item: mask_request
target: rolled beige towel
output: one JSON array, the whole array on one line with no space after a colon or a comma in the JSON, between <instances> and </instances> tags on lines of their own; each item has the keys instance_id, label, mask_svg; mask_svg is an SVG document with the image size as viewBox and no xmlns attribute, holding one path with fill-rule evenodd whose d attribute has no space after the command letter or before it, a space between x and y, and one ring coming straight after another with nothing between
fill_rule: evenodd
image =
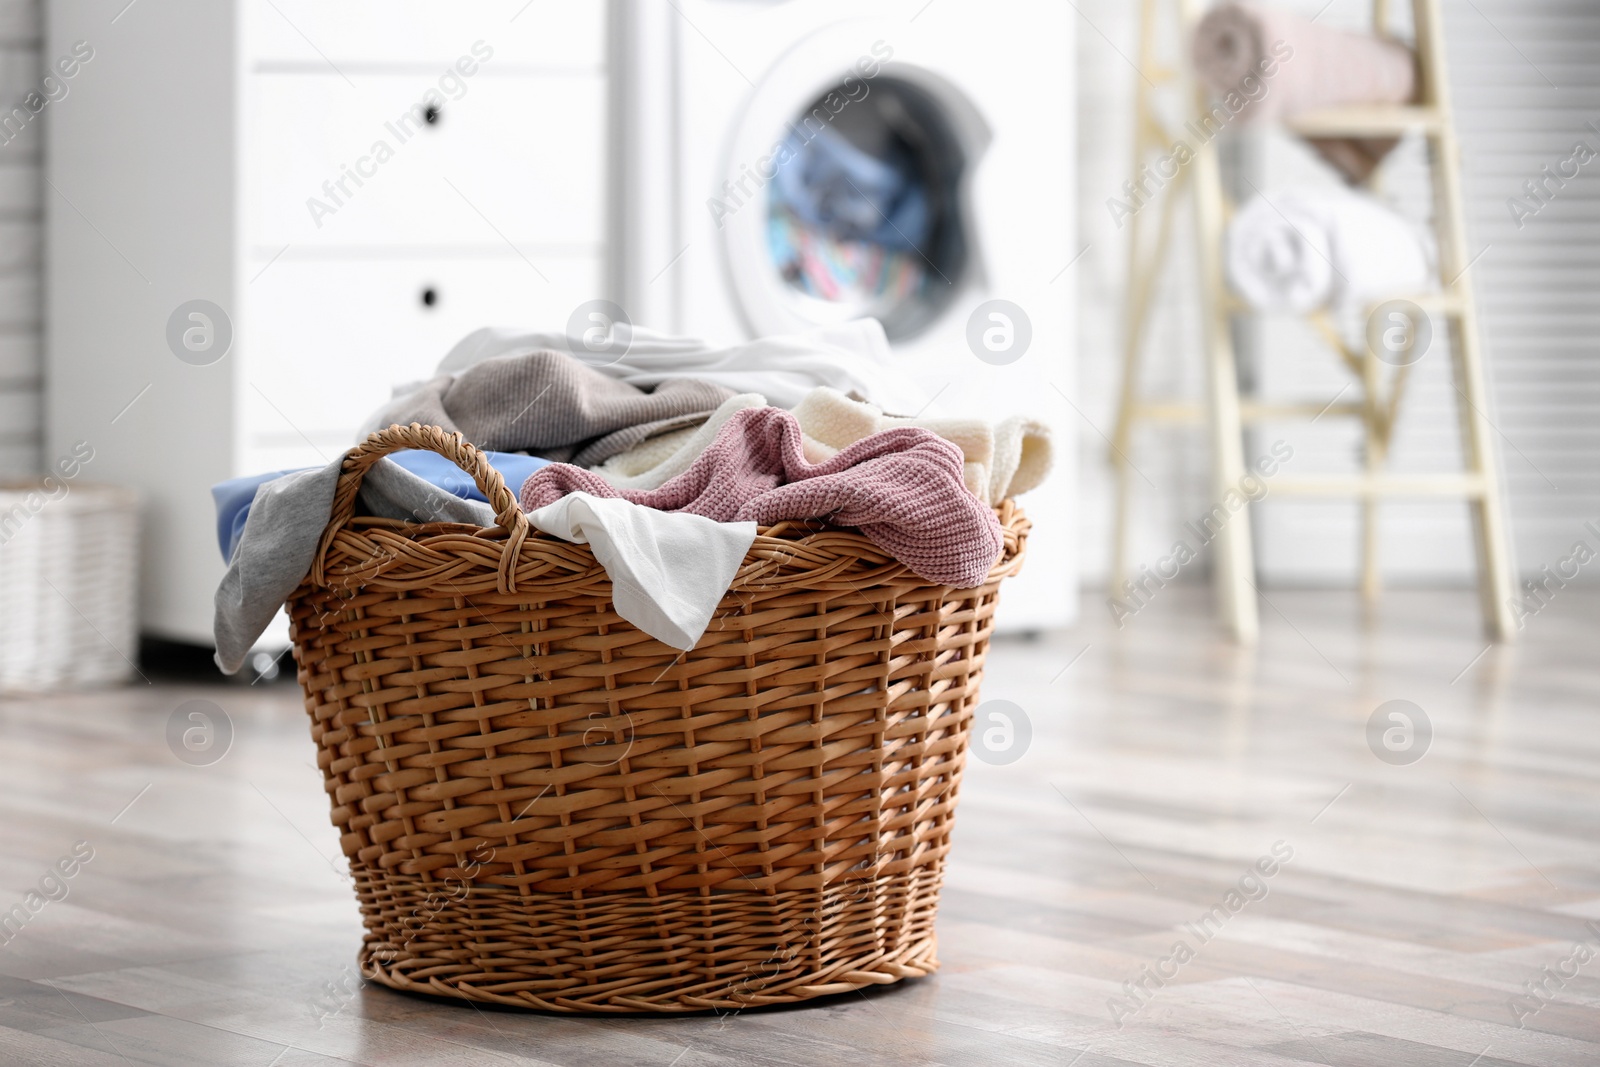
<instances>
[{"instance_id":1,"label":"rolled beige towel","mask_svg":"<svg viewBox=\"0 0 1600 1067\"><path fill-rule=\"evenodd\" d=\"M1220 98L1235 94L1245 102L1238 112L1240 121L1280 120L1320 108L1357 104L1399 104L1413 101L1417 88L1416 62L1410 50L1395 41L1370 34L1337 30L1284 11L1252 3L1226 2L1210 9L1197 25L1192 44L1193 61L1200 80ZM1394 139L1314 138L1310 143L1351 181L1363 182L1394 143Z\"/></svg>"}]
</instances>

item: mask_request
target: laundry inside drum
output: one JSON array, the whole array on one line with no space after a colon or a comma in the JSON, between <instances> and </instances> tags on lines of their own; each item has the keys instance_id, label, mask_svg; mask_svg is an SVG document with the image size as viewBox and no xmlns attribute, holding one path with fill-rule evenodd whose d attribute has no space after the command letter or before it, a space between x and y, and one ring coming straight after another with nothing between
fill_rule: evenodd
<instances>
[{"instance_id":1,"label":"laundry inside drum","mask_svg":"<svg viewBox=\"0 0 1600 1067\"><path fill-rule=\"evenodd\" d=\"M873 316L881 320L890 339L910 338L930 324L954 297L968 258L959 194L967 157L941 106L930 94L906 80L879 78L867 83L851 79L851 93L842 85L821 95L792 120L768 195L767 244L776 270L801 302L821 301L833 306L818 318Z\"/></svg>"}]
</instances>

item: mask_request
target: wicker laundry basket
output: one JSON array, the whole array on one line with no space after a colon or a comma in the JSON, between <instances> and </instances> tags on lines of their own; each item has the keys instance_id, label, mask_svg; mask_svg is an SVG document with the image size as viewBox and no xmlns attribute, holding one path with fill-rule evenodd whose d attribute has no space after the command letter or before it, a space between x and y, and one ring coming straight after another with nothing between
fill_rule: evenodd
<instances>
[{"instance_id":1,"label":"wicker laundry basket","mask_svg":"<svg viewBox=\"0 0 1600 1067\"><path fill-rule=\"evenodd\" d=\"M1018 571L1029 522L1009 501L999 508L1006 548L979 589L930 586L858 534L813 522L764 526L698 647L683 653L646 636L612 611L609 580L589 550L533 531L497 472L458 435L413 425L382 430L348 453L313 571L289 602L296 659L320 762L367 929L359 960L367 978L400 989L555 1011L674 1012L786 1003L926 974L937 968L934 918L973 713L1001 579ZM497 513L498 528L351 518L362 474L383 454L406 447L436 450L473 475Z\"/></svg>"},{"instance_id":2,"label":"wicker laundry basket","mask_svg":"<svg viewBox=\"0 0 1600 1067\"><path fill-rule=\"evenodd\" d=\"M0 484L0 691L12 692L100 686L126 682L133 674L138 653L137 612L139 514L136 496L126 488L57 479Z\"/></svg>"}]
</instances>

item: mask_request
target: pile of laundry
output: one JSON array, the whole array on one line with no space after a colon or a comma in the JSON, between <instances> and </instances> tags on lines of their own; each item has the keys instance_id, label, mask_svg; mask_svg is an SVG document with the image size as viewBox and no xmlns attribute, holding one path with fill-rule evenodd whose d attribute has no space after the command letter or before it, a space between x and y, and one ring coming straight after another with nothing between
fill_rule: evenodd
<instances>
[{"instance_id":1,"label":"pile of laundry","mask_svg":"<svg viewBox=\"0 0 1600 1067\"><path fill-rule=\"evenodd\" d=\"M570 353L563 335L487 329L471 333L446 355L433 379L402 386L361 432L414 423L462 433L515 490L532 527L569 542L588 543L611 579L616 611L648 634L680 649L695 646L763 524L813 519L855 529L927 581L967 589L981 584L1003 547L994 504L1039 485L1051 467L1051 440L1045 424L1019 415L994 424L979 419L921 416L914 388L896 371L881 325L870 319L793 336L768 338L723 350L633 327L618 328L624 358L602 365ZM216 594L217 664L235 673L278 610L308 573L332 508L343 456L324 466L235 479L213 487L220 545L229 567ZM380 460L365 474L357 513L405 521L495 525L494 513L469 475L432 451L400 451Z\"/></svg>"},{"instance_id":2,"label":"pile of laundry","mask_svg":"<svg viewBox=\"0 0 1600 1067\"><path fill-rule=\"evenodd\" d=\"M926 279L923 250L934 236L937 214L911 155L898 143L885 146L881 157L863 150L829 126L818 130L792 133L784 145L788 161L776 171L769 210L767 237L771 258L790 285L818 299L861 306L902 302L918 294Z\"/></svg>"}]
</instances>

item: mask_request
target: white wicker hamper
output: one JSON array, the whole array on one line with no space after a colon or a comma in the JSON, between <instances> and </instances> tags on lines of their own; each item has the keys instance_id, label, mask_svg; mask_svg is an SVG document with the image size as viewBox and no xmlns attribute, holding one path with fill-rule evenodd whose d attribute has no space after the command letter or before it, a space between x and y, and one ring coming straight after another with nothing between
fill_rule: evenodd
<instances>
[{"instance_id":1,"label":"white wicker hamper","mask_svg":"<svg viewBox=\"0 0 1600 1067\"><path fill-rule=\"evenodd\" d=\"M0 691L26 691L111 684L124 681L133 673L137 649L138 510L136 498L129 490L108 486L57 481L53 490L38 482L0 484Z\"/></svg>"}]
</instances>

